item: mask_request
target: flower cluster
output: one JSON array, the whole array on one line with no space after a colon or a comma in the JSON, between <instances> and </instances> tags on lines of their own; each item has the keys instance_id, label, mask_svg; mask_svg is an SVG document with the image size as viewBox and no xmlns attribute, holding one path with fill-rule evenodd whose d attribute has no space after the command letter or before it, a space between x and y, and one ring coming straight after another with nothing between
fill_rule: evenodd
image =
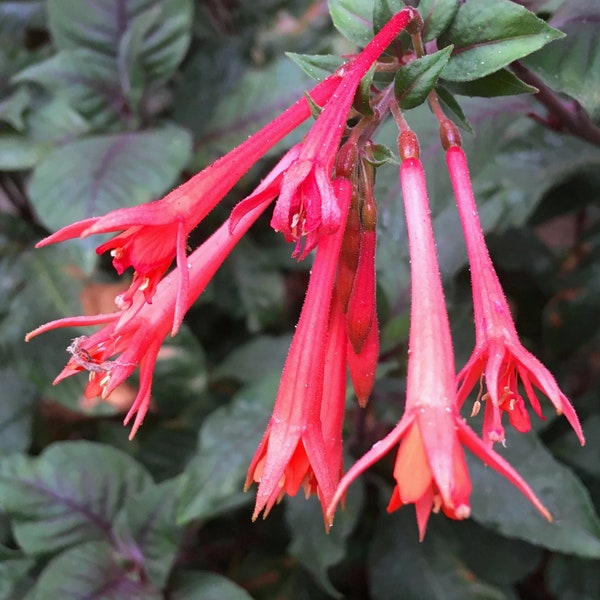
<instances>
[{"instance_id":1,"label":"flower cluster","mask_svg":"<svg viewBox=\"0 0 600 600\"><path fill-rule=\"evenodd\" d=\"M270 421L249 468L245 488L258 484L254 518L267 513L284 496L303 492L318 495L327 528L351 481L399 444L393 475L395 486L388 510L414 503L421 539L431 512L440 510L455 520L469 517L471 486L463 446L514 484L549 519L549 513L519 474L492 447L494 442L504 441L503 412L518 431L527 431L531 425L519 383L537 415L542 413L534 387L547 396L560 414L564 412L583 444L583 434L572 406L546 368L521 345L504 296L485 245L458 132L439 110L443 145L462 223L471 267L477 345L472 357L456 378L452 341L438 264L418 141L396 104L392 86L380 90L372 85L368 116L351 110L361 80L404 28L414 37L422 22L415 9L405 8L391 18L364 50L308 92L311 102L323 108L303 141L292 147L250 195L236 205L227 220L199 247L188 255L187 237L259 158L311 115L311 104L303 97L249 139L160 200L77 222L43 239L37 246L94 234L119 232L97 248L99 254L110 250L118 274L134 269L130 289L115 298L116 310L108 314L63 318L46 324L27 334L27 340L56 327L104 326L91 335L76 337L68 349L72 356L54 383L84 370L90 376L85 396L106 398L139 367L139 392L124 421L133 420L131 438L142 424L150 403L153 370L162 341L177 332L185 315L233 248L266 208L274 203L271 226L295 246L292 254L301 260L316 250L304 305L285 364ZM373 389L379 349L375 275L377 208L374 192L375 164L372 134L389 111L399 124L400 180L405 209L411 261L411 318L406 400L403 419L344 475L342 462L342 434L348 371L360 407L365 407ZM476 400L474 412L485 402L482 438L465 423L459 411L476 384L484 379L487 392Z\"/></svg>"}]
</instances>

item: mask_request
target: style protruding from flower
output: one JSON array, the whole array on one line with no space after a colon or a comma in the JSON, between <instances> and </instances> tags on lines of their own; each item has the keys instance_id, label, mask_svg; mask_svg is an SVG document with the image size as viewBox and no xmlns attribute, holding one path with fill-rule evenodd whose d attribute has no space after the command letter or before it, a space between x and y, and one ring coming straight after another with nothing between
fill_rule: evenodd
<instances>
[{"instance_id":1,"label":"style protruding from flower","mask_svg":"<svg viewBox=\"0 0 600 600\"><path fill-rule=\"evenodd\" d=\"M284 367L271 419L249 468L245 487L246 491L254 481L259 483L253 520L263 511L266 516L274 504L286 494L295 495L302 486L307 494L317 493L325 513L339 478L341 464L341 432L332 436L331 430L340 427L337 412L333 416L334 424L328 426L327 421L332 417L323 407L325 388L339 389L339 367L329 371L324 370L326 362L339 364L340 355L336 359L334 344L340 337L339 315L330 318L334 284L344 227L352 193L351 182L338 177L332 184L342 221L338 231L321 239L318 246L302 311ZM332 383L324 384L325 378L334 377ZM334 451L330 446L334 439Z\"/></svg>"},{"instance_id":2,"label":"style protruding from flower","mask_svg":"<svg viewBox=\"0 0 600 600\"><path fill-rule=\"evenodd\" d=\"M443 144L446 150L446 160L466 242L471 274L476 339L474 352L458 376L459 387L458 398L460 406L464 403L471 390L483 380L487 389L486 393L475 401L474 412L478 412L482 399L485 403L482 437L488 445L505 440L505 432L502 423L502 414L506 413L513 427L523 433L530 429L530 421L524 399L519 390L519 381L523 386L526 396L536 414L543 418L540 403L535 390L541 391L553 404L558 414L564 414L576 433L582 445L586 443L580 423L573 407L547 368L521 344L507 301L487 249L478 215L465 154L460 144L460 137L453 123L445 122L441 129Z\"/></svg>"},{"instance_id":3,"label":"style protruding from flower","mask_svg":"<svg viewBox=\"0 0 600 600\"><path fill-rule=\"evenodd\" d=\"M382 440L374 445L342 478L328 510L331 517L349 485L357 476L399 444L394 470L395 485L387 511L392 511L406 504L415 504L420 539L423 539L430 514L441 509L449 518L462 519L469 517L471 485L462 444L514 484L549 519L549 514L526 483L506 461L486 446L464 422L459 413L456 397L453 347L433 235L424 171L419 158L418 141L402 120L402 131L399 142L401 159L400 178L405 207L411 262L411 315L406 403L403 417L393 430Z\"/></svg>"}]
</instances>

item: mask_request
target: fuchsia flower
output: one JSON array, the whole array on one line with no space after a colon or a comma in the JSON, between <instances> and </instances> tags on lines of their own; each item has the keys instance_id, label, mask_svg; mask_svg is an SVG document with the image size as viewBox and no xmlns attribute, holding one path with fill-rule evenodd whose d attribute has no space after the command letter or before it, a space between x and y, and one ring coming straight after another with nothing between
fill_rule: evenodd
<instances>
[{"instance_id":1,"label":"fuchsia flower","mask_svg":"<svg viewBox=\"0 0 600 600\"><path fill-rule=\"evenodd\" d=\"M470 513L469 497L471 492L471 484L461 444L509 480L550 520L549 514L526 483L505 460L486 446L464 422L459 413L456 398L453 348L430 218L424 171L418 156L418 143L412 131L401 134L401 153L403 161L399 172L405 205L411 263L411 288L412 292L406 403L404 415L395 428L356 463L342 479L329 506L328 514L332 516L336 506L350 484L357 476L390 451L393 446L400 444L394 468L395 487L387 510L392 511L405 504L415 504L419 533L422 540L430 513L442 509L447 516L456 519L467 518Z\"/></svg>"},{"instance_id":2,"label":"fuchsia flower","mask_svg":"<svg viewBox=\"0 0 600 600\"><path fill-rule=\"evenodd\" d=\"M69 347L72 357L53 383L56 384L66 378L84 370L89 372L89 381L85 394L88 398L100 396L105 398L131 375L136 368L140 366L140 387L136 398L125 419L125 425L136 415L129 439L134 436L143 421L149 406L153 371L160 347L171 329L179 298L179 273L175 270L157 283L152 304L147 303L142 295L137 295L129 306L117 312L92 316L69 317L46 323L26 335L26 342L40 334L55 328L106 325L102 329L88 337L82 336L75 339ZM209 281L240 239L278 194L282 175L282 165L287 164L287 154L247 200L246 211L237 211L234 228L231 218L224 222L219 229L187 258L187 267L189 271L189 295L183 311L187 311L192 303L204 290Z\"/></svg>"},{"instance_id":3,"label":"fuchsia flower","mask_svg":"<svg viewBox=\"0 0 600 600\"><path fill-rule=\"evenodd\" d=\"M395 14L363 50L353 62L342 67L343 79L304 140L301 152L284 177L281 193L274 210L271 224L274 229L283 233L287 241L297 242L294 255L302 259L315 248L321 236L336 231L342 218L332 185L331 176L354 96L362 78L379 56L416 14L412 8L406 8Z\"/></svg>"},{"instance_id":4,"label":"fuchsia flower","mask_svg":"<svg viewBox=\"0 0 600 600\"><path fill-rule=\"evenodd\" d=\"M186 247L188 234L223 198L254 163L277 143L311 115L308 101L303 97L247 140L159 200L138 206L115 210L103 216L86 219L67 226L40 241L38 247L73 238L124 230L120 234L96 248L99 254L110 250L113 257L113 264L119 275L131 266L135 271L130 289L116 299L119 308L126 309L132 304L137 291L143 291L146 301L151 302L158 284L176 256L178 269L178 296L171 333L175 334L183 318L188 298L189 277L186 265ZM308 92L313 101L320 104L326 103L341 82L340 74L332 74Z\"/></svg>"},{"instance_id":5,"label":"fuchsia flower","mask_svg":"<svg viewBox=\"0 0 600 600\"><path fill-rule=\"evenodd\" d=\"M482 438L489 445L505 439L504 429L501 421L502 413L506 412L512 425L520 432L530 430L530 422L524 400L519 391L519 379L522 383L527 397L537 415L542 417L540 404L534 389L538 389L549 398L559 414L565 415L583 445L585 441L581 426L574 409L565 395L558 386L554 378L544 365L521 344L505 297L487 249L478 216L465 155L460 145L451 145L446 152L446 160L465 236L471 272L476 338L475 348L471 357L458 376L459 387L458 400L461 406L474 386L484 377L487 393L483 396L485 407Z\"/></svg>"},{"instance_id":6,"label":"fuchsia flower","mask_svg":"<svg viewBox=\"0 0 600 600\"><path fill-rule=\"evenodd\" d=\"M307 495L317 492L324 512L332 498L341 468L341 421L339 405L330 412L329 398L324 397L325 390L339 401L343 355L335 352L342 334L338 309L332 312L331 307L337 265L352 189L349 180L338 178L333 183L341 217L340 227L334 234L323 237L318 246L303 308L285 364L271 419L249 468L245 486L246 491L254 481L259 483L253 520L264 510L266 516L274 504L286 494L295 495L302 486Z\"/></svg>"}]
</instances>

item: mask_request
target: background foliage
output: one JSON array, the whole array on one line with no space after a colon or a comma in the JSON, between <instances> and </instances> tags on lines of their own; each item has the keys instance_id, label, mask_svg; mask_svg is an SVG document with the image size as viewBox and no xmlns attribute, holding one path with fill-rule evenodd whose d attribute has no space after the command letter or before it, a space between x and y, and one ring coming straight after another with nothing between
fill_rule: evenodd
<instances>
[{"instance_id":1,"label":"background foliage","mask_svg":"<svg viewBox=\"0 0 600 600\"><path fill-rule=\"evenodd\" d=\"M529 435L509 435L504 453L553 513L554 523L546 523L508 483L473 459L473 518L463 523L432 516L424 543L418 543L413 509L407 507L389 516L383 509L390 493L389 464L374 468L350 490L346 508L326 537L317 501L294 498L281 503L264 522L250 523L253 494L241 492L247 466L268 420L280 373L303 296L309 265L290 260L291 249L262 220L234 253L187 317L185 330L162 349L157 368L151 413L131 444L120 422L136 388L125 384L103 404L81 400L84 381L73 377L54 389L50 384L67 359L68 333L55 331L25 346L22 335L42 322L66 315L107 311L120 284L94 252L97 238L33 251L39 237L75 220L154 199L237 144L305 91L311 80L282 52L344 55L371 36L373 0L258 0L254 2L205 0L0 0L0 598L214 599L396 598L595 599L600 597L600 412L599 404L600 256L600 134L600 47L597 29L600 7L595 0L530 0L522 3L568 35L506 69L498 69L549 41L534 20L528 23L530 45L521 52L503 42L507 24L488 17L496 0L468 0L457 14L458 0L421 0L421 7L439 10L430 38L443 31L464 51L451 58L441 75L444 89L455 94L474 134L465 133L465 145L490 247L527 345L550 366L580 414L589 443L582 450L563 420L549 416ZM383 338L382 363L374 395L365 412L348 397L348 462L360 455L400 417L403 402L408 309L407 251L396 167L387 165L378 171L380 230L378 255L379 305ZM472 325L466 257L433 120L424 106L408 112L409 123L420 135L460 366L472 348ZM245 178L191 238L194 246L261 177L281 150L302 136L287 138ZM488 15L484 29L498 40L479 43L474 8ZM394 128L382 128L377 137L393 147ZM376 2L376 16L402 3ZM551 102L558 99L572 110L565 116Z\"/></svg>"}]
</instances>

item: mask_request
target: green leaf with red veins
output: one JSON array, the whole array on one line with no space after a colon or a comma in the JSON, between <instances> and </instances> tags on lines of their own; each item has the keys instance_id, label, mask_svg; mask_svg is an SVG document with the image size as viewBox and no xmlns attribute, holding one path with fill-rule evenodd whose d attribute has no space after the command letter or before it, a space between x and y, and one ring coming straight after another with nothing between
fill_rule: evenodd
<instances>
[{"instance_id":1,"label":"green leaf with red veins","mask_svg":"<svg viewBox=\"0 0 600 600\"><path fill-rule=\"evenodd\" d=\"M430 92L435 86L440 75L447 63L453 46L448 46L442 50L416 59L399 70L395 77L395 95L401 108L406 109L413 108L423 103Z\"/></svg>"},{"instance_id":2,"label":"green leaf with red veins","mask_svg":"<svg viewBox=\"0 0 600 600\"><path fill-rule=\"evenodd\" d=\"M418 7L424 22L423 37L426 42L435 39L446 30L454 18L459 8L459 0L420 0Z\"/></svg>"},{"instance_id":3,"label":"green leaf with red veins","mask_svg":"<svg viewBox=\"0 0 600 600\"><path fill-rule=\"evenodd\" d=\"M111 539L113 519L128 497L145 489L153 483L143 467L128 455L115 449L90 442L73 441L54 444L47 448L38 458L30 458L20 455L11 455L0 460L0 508L11 520L14 536L20 547L29 555L49 554L86 541Z\"/></svg>"},{"instance_id":4,"label":"green leaf with red veins","mask_svg":"<svg viewBox=\"0 0 600 600\"><path fill-rule=\"evenodd\" d=\"M600 53L599 35L600 21L600 3L596 0L578 0L578 2L565 2L562 8L558 11L550 22L567 34L566 38L527 58L523 63L529 68L534 71L553 89L570 95L579 101L596 123L600 124Z\"/></svg>"},{"instance_id":5,"label":"green leaf with red veins","mask_svg":"<svg viewBox=\"0 0 600 600\"><path fill-rule=\"evenodd\" d=\"M345 62L342 58L335 55L315 55L299 54L290 52L286 52L286 56L292 60L297 65L310 77L317 81L321 81L334 72L339 66Z\"/></svg>"},{"instance_id":6,"label":"green leaf with red veins","mask_svg":"<svg viewBox=\"0 0 600 600\"><path fill-rule=\"evenodd\" d=\"M456 94L467 96L492 97L537 93L538 89L523 82L509 70L505 69L500 70L473 81L455 82L447 82L448 88Z\"/></svg>"},{"instance_id":7,"label":"green leaf with red veins","mask_svg":"<svg viewBox=\"0 0 600 600\"><path fill-rule=\"evenodd\" d=\"M561 38L564 34L548 25L529 11L509 0L470 0L460 7L452 24L441 38L442 44L454 43L454 51L443 73L443 78L452 81L469 81L488 75L537 50L554 40Z\"/></svg>"},{"instance_id":8,"label":"green leaf with red veins","mask_svg":"<svg viewBox=\"0 0 600 600\"><path fill-rule=\"evenodd\" d=\"M175 125L159 129L100 136L92 136L65 145L54 150L38 163L29 184L29 192L32 203L43 224L53 231L72 222L103 214L113 209L136 205L158 198L175 183L181 170L189 160L191 141L187 132Z\"/></svg>"},{"instance_id":9,"label":"green leaf with red veins","mask_svg":"<svg viewBox=\"0 0 600 600\"><path fill-rule=\"evenodd\" d=\"M371 3L363 0L328 0L329 11L334 25L341 34L357 45L363 47L373 38L373 23L372 25L373 12Z\"/></svg>"},{"instance_id":10,"label":"green leaf with red veins","mask_svg":"<svg viewBox=\"0 0 600 600\"><path fill-rule=\"evenodd\" d=\"M41 574L32 593L27 595L28 600L43 600L47 598L92 598L140 600L160 600L164 597L161 591L140 577L134 577L128 568L126 557L119 555L108 541L94 541L78 545L58 555L49 562Z\"/></svg>"}]
</instances>

